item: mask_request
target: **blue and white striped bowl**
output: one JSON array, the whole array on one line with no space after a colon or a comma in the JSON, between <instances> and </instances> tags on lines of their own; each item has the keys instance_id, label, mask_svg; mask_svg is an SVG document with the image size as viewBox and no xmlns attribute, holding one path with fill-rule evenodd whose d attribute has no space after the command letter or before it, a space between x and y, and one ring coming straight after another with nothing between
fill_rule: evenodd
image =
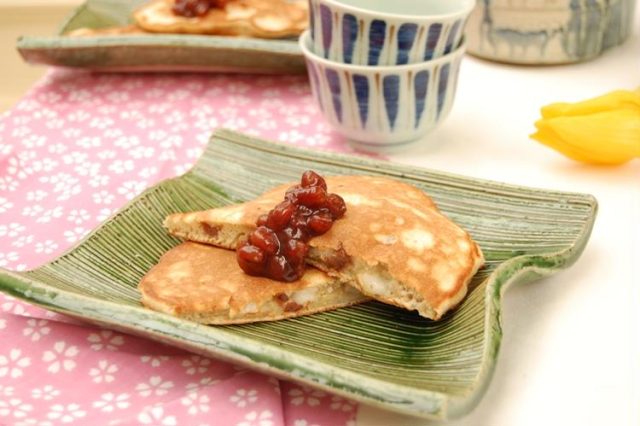
<instances>
[{"instance_id":1,"label":"blue and white striped bowl","mask_svg":"<svg viewBox=\"0 0 640 426\"><path fill-rule=\"evenodd\" d=\"M416 140L438 125L448 114L453 104L461 60L465 50L464 40L453 52L440 58L415 64L390 66L371 66L351 65L327 60L313 53L310 34L308 30L300 36L300 46L305 56L313 95L324 116L338 132L369 150L378 150Z\"/></svg>"},{"instance_id":2,"label":"blue and white striped bowl","mask_svg":"<svg viewBox=\"0 0 640 426\"><path fill-rule=\"evenodd\" d=\"M475 0L309 0L311 38L313 42L313 51L320 56L333 61L361 65L399 65L417 63L437 58L448 54L458 46L463 36L466 19L474 8Z\"/></svg>"}]
</instances>

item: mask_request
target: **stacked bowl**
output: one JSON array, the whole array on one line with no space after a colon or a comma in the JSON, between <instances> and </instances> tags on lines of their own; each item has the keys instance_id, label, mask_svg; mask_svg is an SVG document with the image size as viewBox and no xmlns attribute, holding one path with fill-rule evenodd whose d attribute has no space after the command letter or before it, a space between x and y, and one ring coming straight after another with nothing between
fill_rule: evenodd
<instances>
[{"instance_id":1,"label":"stacked bowl","mask_svg":"<svg viewBox=\"0 0 640 426\"><path fill-rule=\"evenodd\" d=\"M337 131L364 150L377 150L405 144L419 139L443 120L448 114L453 104L460 64L465 48L463 34L466 21L475 4L475 0L310 0L310 29L301 36L299 42L306 59L313 95L323 114Z\"/></svg>"}]
</instances>

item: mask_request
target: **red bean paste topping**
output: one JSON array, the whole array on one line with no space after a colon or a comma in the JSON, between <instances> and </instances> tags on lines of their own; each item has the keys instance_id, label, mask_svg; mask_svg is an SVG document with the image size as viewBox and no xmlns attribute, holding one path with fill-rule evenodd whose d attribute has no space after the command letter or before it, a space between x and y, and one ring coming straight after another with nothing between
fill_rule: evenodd
<instances>
[{"instance_id":1,"label":"red bean paste topping","mask_svg":"<svg viewBox=\"0 0 640 426\"><path fill-rule=\"evenodd\" d=\"M190 18L195 17L201 17L207 14L210 9L217 8L224 8L230 0L175 0L172 10L174 14Z\"/></svg>"},{"instance_id":2,"label":"red bean paste topping","mask_svg":"<svg viewBox=\"0 0 640 426\"><path fill-rule=\"evenodd\" d=\"M302 176L300 184L290 187L286 192L284 200L268 213L257 218L257 229L250 234L247 239L240 242L237 248L237 262L247 275L267 277L279 281L291 282L300 279L304 273L305 258L309 248L307 243L312 237L324 234L330 230L334 221L344 216L346 209L345 202L339 195L327 192L327 186L324 178L312 171L306 171Z\"/></svg>"}]
</instances>

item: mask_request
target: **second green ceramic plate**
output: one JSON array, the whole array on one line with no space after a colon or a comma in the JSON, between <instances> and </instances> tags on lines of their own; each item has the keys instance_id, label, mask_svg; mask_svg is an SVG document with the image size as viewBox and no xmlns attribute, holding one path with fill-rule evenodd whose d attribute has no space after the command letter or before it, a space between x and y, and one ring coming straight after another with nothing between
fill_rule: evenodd
<instances>
[{"instance_id":1,"label":"second green ceramic plate","mask_svg":"<svg viewBox=\"0 0 640 426\"><path fill-rule=\"evenodd\" d=\"M575 261L587 242L595 218L596 202L592 196L519 187L354 157L302 150L223 131L215 134L195 169L178 178L166 181L146 191L67 254L46 265L27 272L0 272L0 291L46 308L222 359L231 360L271 374L303 382L365 403L419 416L446 419L463 415L475 406L488 386L497 358L502 335L500 317L503 293L510 283L528 281L551 274ZM199 210L251 199L276 184L297 180L305 169L314 169L324 174L353 174L384 175L410 183L431 194L443 212L469 231L482 248L488 263L474 278L469 293L458 308L436 323L409 312L374 302L331 312L278 322L218 327L203 326L143 308L136 284L165 251L179 243L167 234L160 224L168 213Z\"/></svg>"},{"instance_id":2,"label":"second green ceramic plate","mask_svg":"<svg viewBox=\"0 0 640 426\"><path fill-rule=\"evenodd\" d=\"M85 27L94 29L115 26L124 26L131 23L132 11L147 0L88 0L61 26L57 35L49 37L33 37L25 36L19 39L17 47L23 58L30 63L79 68L103 71L207 71L280 74L305 72L304 60L295 40L272 40L249 38L214 36L154 34L150 35L125 35L82 37L70 37L62 35L72 30Z\"/></svg>"}]
</instances>

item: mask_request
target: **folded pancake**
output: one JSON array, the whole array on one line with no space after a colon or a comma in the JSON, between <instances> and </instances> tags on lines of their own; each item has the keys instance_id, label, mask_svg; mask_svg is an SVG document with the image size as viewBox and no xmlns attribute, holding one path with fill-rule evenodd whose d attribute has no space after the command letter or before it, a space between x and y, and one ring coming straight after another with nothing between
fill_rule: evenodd
<instances>
[{"instance_id":1,"label":"folded pancake","mask_svg":"<svg viewBox=\"0 0 640 426\"><path fill-rule=\"evenodd\" d=\"M484 262L481 250L468 233L441 213L431 199L420 190L410 185L389 178L358 176L326 177L328 191L342 196L348 206L344 218L335 221L330 231L323 235L311 239L306 262L330 274L347 280L365 295L409 310L417 310L420 315L436 320L462 300L466 293L469 281ZM180 238L228 248L235 248L238 241L254 229L257 218L271 209L283 199L284 192L291 185L282 185L249 202L206 211L169 215L163 224L171 234Z\"/></svg>"},{"instance_id":2,"label":"folded pancake","mask_svg":"<svg viewBox=\"0 0 640 426\"><path fill-rule=\"evenodd\" d=\"M138 8L133 15L135 21L137 25L147 31L157 33L177 33L243 36L265 38L279 38L299 35L308 26L308 7L306 1L270 0L231 0L223 7L210 9L204 16L188 17L175 14L172 9L175 0L154 0Z\"/></svg>"},{"instance_id":3,"label":"folded pancake","mask_svg":"<svg viewBox=\"0 0 640 426\"><path fill-rule=\"evenodd\" d=\"M284 319L345 307L368 300L365 296L339 278L332 277L314 268L308 268L301 280L290 283L285 283L246 275L237 264L234 251L191 242L185 242L168 251L160 260L142 279L139 285L143 304L152 309L204 324L233 324Z\"/></svg>"}]
</instances>

